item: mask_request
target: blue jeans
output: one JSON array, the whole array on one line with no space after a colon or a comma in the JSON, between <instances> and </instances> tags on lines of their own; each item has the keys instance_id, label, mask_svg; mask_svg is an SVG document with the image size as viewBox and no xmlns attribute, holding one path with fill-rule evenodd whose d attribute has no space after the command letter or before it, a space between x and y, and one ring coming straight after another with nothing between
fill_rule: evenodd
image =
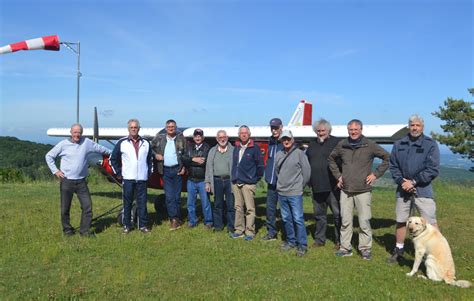
<instances>
[{"instance_id":1,"label":"blue jeans","mask_svg":"<svg viewBox=\"0 0 474 301\"><path fill-rule=\"evenodd\" d=\"M179 170L179 166L172 167L168 167L164 166L163 178L164 184L164 188L166 203L167 210L169 219L171 220L175 219L180 220L180 201L182 186L182 176L178 175Z\"/></svg>"},{"instance_id":2,"label":"blue jeans","mask_svg":"<svg viewBox=\"0 0 474 301\"><path fill-rule=\"evenodd\" d=\"M197 194L201 195L200 196L202 206L202 210L204 218L204 224L212 226L213 222L211 205L205 188L205 181L196 182L188 179L187 184L187 199L188 221L190 226L194 226L198 224L198 220L196 214L196 202Z\"/></svg>"},{"instance_id":3,"label":"blue jeans","mask_svg":"<svg viewBox=\"0 0 474 301\"><path fill-rule=\"evenodd\" d=\"M234 198L232 192L232 184L230 179L223 179L219 177L214 177L214 215L213 213L214 221L214 227L219 230L223 229L224 225L223 221L224 205L224 197L225 199L225 207L227 226L228 231L234 232L235 209L234 206Z\"/></svg>"},{"instance_id":4,"label":"blue jeans","mask_svg":"<svg viewBox=\"0 0 474 301\"><path fill-rule=\"evenodd\" d=\"M286 234L288 244L305 248L307 247L307 235L305 226L304 222L303 211L303 200L302 195L293 196L289 196L277 195L280 203L280 208ZM295 235L295 225L296 227L296 238Z\"/></svg>"},{"instance_id":5,"label":"blue jeans","mask_svg":"<svg viewBox=\"0 0 474 301\"><path fill-rule=\"evenodd\" d=\"M276 191L276 185L274 185L268 184L266 203L266 224L268 235L273 237L277 235L276 218L278 195Z\"/></svg>"},{"instance_id":6,"label":"blue jeans","mask_svg":"<svg viewBox=\"0 0 474 301\"><path fill-rule=\"evenodd\" d=\"M123 192L123 203L124 208L123 223L125 227L131 228L131 213L133 201L136 195L138 222L139 228L146 227L147 223L147 186L147 181L126 180L124 179L122 184Z\"/></svg>"}]
</instances>

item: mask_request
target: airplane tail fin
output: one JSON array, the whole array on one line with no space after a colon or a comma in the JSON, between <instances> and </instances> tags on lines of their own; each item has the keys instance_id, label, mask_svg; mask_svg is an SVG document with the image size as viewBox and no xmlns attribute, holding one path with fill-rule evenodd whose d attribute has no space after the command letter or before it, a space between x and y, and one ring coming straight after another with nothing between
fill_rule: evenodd
<instances>
[{"instance_id":1,"label":"airplane tail fin","mask_svg":"<svg viewBox=\"0 0 474 301\"><path fill-rule=\"evenodd\" d=\"M305 101L306 100L301 100L296 109L289 123L288 124L289 128L291 126L308 126L312 125L312 104Z\"/></svg>"}]
</instances>

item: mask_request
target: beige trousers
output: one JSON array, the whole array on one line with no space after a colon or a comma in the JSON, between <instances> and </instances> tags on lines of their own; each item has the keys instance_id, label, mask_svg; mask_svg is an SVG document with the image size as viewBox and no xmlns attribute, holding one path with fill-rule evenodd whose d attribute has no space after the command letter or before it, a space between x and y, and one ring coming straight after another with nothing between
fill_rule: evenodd
<instances>
[{"instance_id":1,"label":"beige trousers","mask_svg":"<svg viewBox=\"0 0 474 301\"><path fill-rule=\"evenodd\" d=\"M371 192L367 192L354 194L347 194L343 191L341 191L340 204L342 224L341 227L341 247L347 250L352 249L351 242L353 231L353 213L354 205L357 210L360 229L359 236L359 243L358 250L371 249L372 245L372 231L370 223L371 215Z\"/></svg>"},{"instance_id":2,"label":"beige trousers","mask_svg":"<svg viewBox=\"0 0 474 301\"><path fill-rule=\"evenodd\" d=\"M232 191L234 195L235 203L235 233L239 234L243 233L248 236L255 236L255 203L254 198L256 190L256 184L232 184ZM244 204L246 209L244 214Z\"/></svg>"}]
</instances>

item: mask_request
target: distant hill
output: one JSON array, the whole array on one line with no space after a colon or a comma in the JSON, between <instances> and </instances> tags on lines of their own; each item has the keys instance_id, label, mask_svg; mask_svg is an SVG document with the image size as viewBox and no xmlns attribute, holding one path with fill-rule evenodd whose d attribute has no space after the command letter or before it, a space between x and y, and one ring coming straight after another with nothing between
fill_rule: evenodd
<instances>
[{"instance_id":1,"label":"distant hill","mask_svg":"<svg viewBox=\"0 0 474 301\"><path fill-rule=\"evenodd\" d=\"M21 140L14 137L0 137L0 170L2 175L2 179L8 175L10 176L19 177L23 176L35 180L43 179L51 175L51 174L45 162L45 155L53 146L48 144L44 144Z\"/></svg>"}]
</instances>

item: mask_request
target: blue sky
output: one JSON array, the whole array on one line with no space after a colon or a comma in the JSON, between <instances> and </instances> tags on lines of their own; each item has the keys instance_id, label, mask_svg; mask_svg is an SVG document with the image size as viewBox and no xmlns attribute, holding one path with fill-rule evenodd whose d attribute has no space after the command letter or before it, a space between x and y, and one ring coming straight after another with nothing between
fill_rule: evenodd
<instances>
[{"instance_id":1,"label":"blue sky","mask_svg":"<svg viewBox=\"0 0 474 301\"><path fill-rule=\"evenodd\" d=\"M84 0L80 1L42 1L2 0L0 10L0 46L56 33L62 41L81 41L81 122L87 127L92 126L93 107L98 106L101 127L124 127L128 118L137 117L144 127L161 127L168 118L176 119L179 126L231 126L237 124L264 125L273 117L280 117L287 123L299 100L304 99L313 103L313 119L325 117L334 124L344 124L352 118L360 118L365 124L388 123L405 123L410 114L417 113L425 117L426 131L440 131L440 121L431 115L449 97L473 100L466 88L473 87L473 1L383 1L127 1ZM40 142L57 142L45 135L49 127L69 127L76 119L76 56L63 46L61 51L22 51L0 56L1 135L8 135Z\"/></svg>"}]
</instances>

